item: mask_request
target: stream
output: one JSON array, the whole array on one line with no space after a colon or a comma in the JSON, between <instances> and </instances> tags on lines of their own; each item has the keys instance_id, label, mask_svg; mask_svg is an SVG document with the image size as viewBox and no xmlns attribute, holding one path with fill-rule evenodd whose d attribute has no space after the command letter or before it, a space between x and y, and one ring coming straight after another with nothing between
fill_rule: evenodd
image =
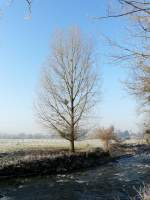
<instances>
[{"instance_id":1,"label":"stream","mask_svg":"<svg viewBox=\"0 0 150 200\"><path fill-rule=\"evenodd\" d=\"M25 178L20 178L0 181L0 200L114 200L112 199L128 200L129 196L134 197L137 193L136 191L145 184L150 184L150 154L142 154L131 157L122 158L104 165L94 168L77 172L66 174L61 174L48 176L44 176Z\"/></svg>"}]
</instances>

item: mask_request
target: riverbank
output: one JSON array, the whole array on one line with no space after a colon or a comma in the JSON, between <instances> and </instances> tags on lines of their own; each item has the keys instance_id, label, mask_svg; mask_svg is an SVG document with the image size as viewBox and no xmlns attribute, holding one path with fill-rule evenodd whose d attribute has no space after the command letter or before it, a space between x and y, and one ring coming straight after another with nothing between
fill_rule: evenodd
<instances>
[{"instance_id":1,"label":"riverbank","mask_svg":"<svg viewBox=\"0 0 150 200\"><path fill-rule=\"evenodd\" d=\"M81 146L78 142L78 149L75 153L71 153L66 149L50 148L46 147L42 149L38 148L34 146L29 148L30 149L25 148L24 150L19 147L19 148L9 152L5 150L5 151L0 152L0 179L11 177L20 177L25 176L42 175L44 174L51 175L49 174L67 173L77 170L87 169L92 167L99 166L122 157L130 156L134 155L138 153L146 152L150 152L149 146L143 145L126 145L124 144L119 146L113 145L109 153L105 152L102 148L98 148L96 143L88 144L84 143L84 147L89 147L87 148L83 148L83 141Z\"/></svg>"},{"instance_id":2,"label":"riverbank","mask_svg":"<svg viewBox=\"0 0 150 200\"><path fill-rule=\"evenodd\" d=\"M93 200L97 199L102 200L113 200L111 199L129 200L129 196L134 199L138 191L143 188L143 182L145 186L146 185L150 184L150 156L141 154L143 155L134 155L130 157L122 157L114 162L110 162L95 167L91 167L87 170L81 170L73 171L69 173L58 173L54 175L46 175L38 176L22 177L6 179L0 181L0 192L1 198L5 199L14 200L31 200L35 199L42 200L64 199L68 200L72 199Z\"/></svg>"},{"instance_id":3,"label":"riverbank","mask_svg":"<svg viewBox=\"0 0 150 200\"><path fill-rule=\"evenodd\" d=\"M1 165L0 170L0 179L3 179L7 177L17 177L26 176L41 175L48 174L46 175L61 173L66 173L71 172L77 170L85 169L100 165L107 163L112 159L109 153L101 151L97 151L93 152L88 152L68 153L70 152L53 153L45 155L32 155L32 157L26 155L24 158L17 161L11 163L11 161L9 164ZM18 154L20 156L19 151Z\"/></svg>"}]
</instances>

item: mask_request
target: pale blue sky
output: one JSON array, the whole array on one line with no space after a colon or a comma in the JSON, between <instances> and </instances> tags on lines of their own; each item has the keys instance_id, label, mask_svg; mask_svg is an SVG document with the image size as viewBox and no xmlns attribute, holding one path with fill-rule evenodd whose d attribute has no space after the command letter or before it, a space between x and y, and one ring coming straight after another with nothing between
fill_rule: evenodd
<instances>
[{"instance_id":1,"label":"pale blue sky","mask_svg":"<svg viewBox=\"0 0 150 200\"><path fill-rule=\"evenodd\" d=\"M96 108L98 114L101 116L100 125L105 126L114 124L116 128L137 130L136 121L137 123L136 108L136 102L123 90L123 86L119 81L125 78L126 74L124 70L118 66L108 65L108 58L104 55L111 51L101 40L101 33L104 33L116 40L123 41L124 35L123 30L125 25L119 20L111 20L100 22L91 20L89 16L103 15L106 9L105 0L54 0L34 0L33 7L32 20L26 20L25 17L27 13L27 7L24 0L16 0L9 8L5 5L4 0L1 0L0 5L3 9L4 13L0 21L0 95L0 132L16 133L17 132L41 132L42 130L35 120L33 108L33 104L42 66L48 56L50 47L50 43L53 31L58 28L68 28L69 26L78 25L83 32L90 34L97 40L99 63L102 68L101 70L103 74L102 99L101 103Z\"/></svg>"}]
</instances>

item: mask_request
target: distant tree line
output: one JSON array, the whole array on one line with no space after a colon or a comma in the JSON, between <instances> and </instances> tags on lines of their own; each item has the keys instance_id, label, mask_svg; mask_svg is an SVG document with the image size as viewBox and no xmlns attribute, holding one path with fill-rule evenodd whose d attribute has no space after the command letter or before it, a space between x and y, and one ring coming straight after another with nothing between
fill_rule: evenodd
<instances>
[{"instance_id":1,"label":"distant tree line","mask_svg":"<svg viewBox=\"0 0 150 200\"><path fill-rule=\"evenodd\" d=\"M0 139L49 139L55 137L56 139L56 135L50 134L52 135L44 133L38 133L32 134L28 133L30 134L24 133L12 134L0 133Z\"/></svg>"}]
</instances>

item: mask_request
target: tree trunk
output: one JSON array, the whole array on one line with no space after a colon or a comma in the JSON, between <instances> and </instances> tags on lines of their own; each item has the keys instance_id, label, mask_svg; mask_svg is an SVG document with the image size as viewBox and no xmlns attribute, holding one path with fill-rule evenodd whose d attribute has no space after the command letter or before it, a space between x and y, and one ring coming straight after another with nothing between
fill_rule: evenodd
<instances>
[{"instance_id":1,"label":"tree trunk","mask_svg":"<svg viewBox=\"0 0 150 200\"><path fill-rule=\"evenodd\" d=\"M74 141L75 140L71 138L70 145L71 143L71 152L75 152Z\"/></svg>"},{"instance_id":2,"label":"tree trunk","mask_svg":"<svg viewBox=\"0 0 150 200\"><path fill-rule=\"evenodd\" d=\"M110 141L106 140L106 150L108 153L109 149L109 142Z\"/></svg>"},{"instance_id":3,"label":"tree trunk","mask_svg":"<svg viewBox=\"0 0 150 200\"><path fill-rule=\"evenodd\" d=\"M75 130L74 119L74 69L73 60L71 60L71 97L70 95L71 99L70 97L71 103L71 152L75 152L74 143L75 135L74 137L75 132L74 128Z\"/></svg>"},{"instance_id":4,"label":"tree trunk","mask_svg":"<svg viewBox=\"0 0 150 200\"><path fill-rule=\"evenodd\" d=\"M73 100L71 104L72 104L71 114L72 112L71 121L71 142L70 140L71 144L71 152L75 152L74 143L74 113Z\"/></svg>"}]
</instances>

